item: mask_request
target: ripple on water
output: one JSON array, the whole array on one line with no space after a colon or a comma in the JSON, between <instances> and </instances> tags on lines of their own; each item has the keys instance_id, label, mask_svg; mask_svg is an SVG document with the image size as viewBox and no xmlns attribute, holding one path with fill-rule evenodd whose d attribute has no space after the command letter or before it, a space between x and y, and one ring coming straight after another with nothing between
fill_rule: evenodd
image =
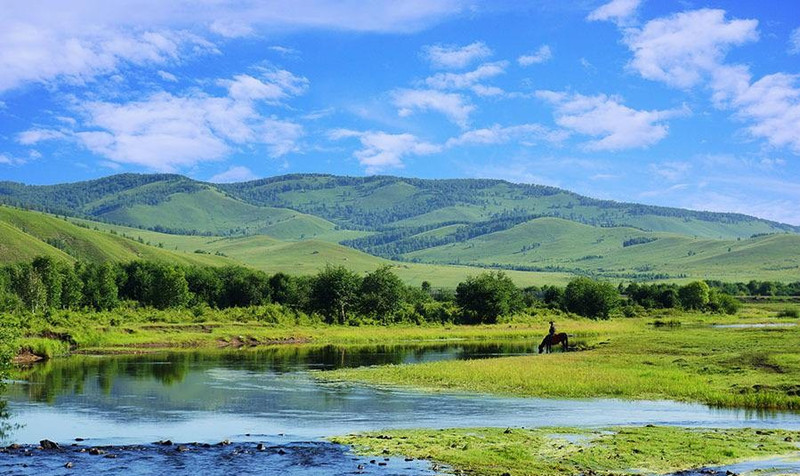
<instances>
[{"instance_id":1,"label":"ripple on water","mask_svg":"<svg viewBox=\"0 0 800 476\"><path fill-rule=\"evenodd\" d=\"M325 442L297 442L283 445L263 446L260 451L257 443L244 443L225 445L213 445L207 448L194 444L164 446L153 444L145 445L96 447L100 454L91 454L89 446L71 446L58 450L40 450L33 446L24 446L16 450L9 450L0 457L0 474L27 476L46 474L92 474L133 476L159 474L182 475L255 475L272 474L295 475L341 475L346 474L426 476L435 474L428 461L420 460L407 461L403 458L379 456L359 457L349 452L347 447ZM67 463L71 463L71 469L64 468Z\"/></svg>"}]
</instances>

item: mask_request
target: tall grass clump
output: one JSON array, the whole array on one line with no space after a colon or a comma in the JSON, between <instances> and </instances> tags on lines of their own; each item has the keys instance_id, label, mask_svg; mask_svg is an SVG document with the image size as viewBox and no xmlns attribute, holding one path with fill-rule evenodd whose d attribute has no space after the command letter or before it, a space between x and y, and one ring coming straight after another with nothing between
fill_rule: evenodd
<instances>
[{"instance_id":1,"label":"tall grass clump","mask_svg":"<svg viewBox=\"0 0 800 476\"><path fill-rule=\"evenodd\" d=\"M777 317L788 318L800 318L800 311L796 308L786 308L778 312Z\"/></svg>"}]
</instances>

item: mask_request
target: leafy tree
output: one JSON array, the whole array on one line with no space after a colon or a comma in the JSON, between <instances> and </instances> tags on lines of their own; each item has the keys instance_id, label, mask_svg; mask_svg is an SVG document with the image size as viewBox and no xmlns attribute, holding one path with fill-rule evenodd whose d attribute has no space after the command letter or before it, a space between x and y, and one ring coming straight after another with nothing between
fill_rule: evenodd
<instances>
[{"instance_id":1,"label":"leafy tree","mask_svg":"<svg viewBox=\"0 0 800 476\"><path fill-rule=\"evenodd\" d=\"M182 269L175 267L166 265L162 265L155 268L153 278L154 285L151 288L148 303L158 309L165 309L171 307L182 307L189 303L190 296L188 284Z\"/></svg>"},{"instance_id":2,"label":"leafy tree","mask_svg":"<svg viewBox=\"0 0 800 476\"><path fill-rule=\"evenodd\" d=\"M185 274L189 291L191 293L193 304L197 304L204 303L210 306L218 306L223 287L222 281L219 274L212 268L194 266L186 269Z\"/></svg>"},{"instance_id":3,"label":"leafy tree","mask_svg":"<svg viewBox=\"0 0 800 476\"><path fill-rule=\"evenodd\" d=\"M218 306L222 308L233 307L244 307L268 303L270 299L270 292L268 278L265 273L237 266L229 266L220 270L223 289Z\"/></svg>"},{"instance_id":4,"label":"leafy tree","mask_svg":"<svg viewBox=\"0 0 800 476\"><path fill-rule=\"evenodd\" d=\"M709 293L709 300L707 307L712 311L733 315L740 309L741 305L739 301L734 297L724 293L714 288L712 288Z\"/></svg>"},{"instance_id":5,"label":"leafy tree","mask_svg":"<svg viewBox=\"0 0 800 476\"><path fill-rule=\"evenodd\" d=\"M693 310L699 310L704 309L709 302L709 296L710 288L704 281L694 281L679 288L678 294L681 305L684 309Z\"/></svg>"},{"instance_id":6,"label":"leafy tree","mask_svg":"<svg viewBox=\"0 0 800 476\"><path fill-rule=\"evenodd\" d=\"M577 314L595 319L608 319L611 312L619 305L619 293L617 288L610 283L600 282L584 277L580 277L572 280L568 283L564 293L564 305L567 311L573 312Z\"/></svg>"},{"instance_id":7,"label":"leafy tree","mask_svg":"<svg viewBox=\"0 0 800 476\"><path fill-rule=\"evenodd\" d=\"M272 300L277 303L284 304L288 304L295 300L293 295L296 291L296 287L291 276L285 273L279 272L269 278L269 285L271 292Z\"/></svg>"},{"instance_id":8,"label":"leafy tree","mask_svg":"<svg viewBox=\"0 0 800 476\"><path fill-rule=\"evenodd\" d=\"M365 276L361 282L360 291L360 310L363 315L379 318L385 322L390 322L401 306L405 287L399 277L392 272L390 266L384 265Z\"/></svg>"},{"instance_id":9,"label":"leafy tree","mask_svg":"<svg viewBox=\"0 0 800 476\"><path fill-rule=\"evenodd\" d=\"M22 301L26 308L33 314L47 306L47 290L41 277L34 267L30 264L25 263L19 265L14 269L13 276L13 286L16 293Z\"/></svg>"},{"instance_id":10,"label":"leafy tree","mask_svg":"<svg viewBox=\"0 0 800 476\"><path fill-rule=\"evenodd\" d=\"M31 264L32 268L40 278L46 291L46 306L50 308L61 308L62 280L62 276L59 271L57 263L50 257L41 256L35 258Z\"/></svg>"},{"instance_id":11,"label":"leafy tree","mask_svg":"<svg viewBox=\"0 0 800 476\"><path fill-rule=\"evenodd\" d=\"M325 265L327 266L316 275L311 286L310 303L312 310L322 314L328 323L344 323L348 312L352 310L357 304L357 293L361 284L361 278L356 274L342 266Z\"/></svg>"},{"instance_id":12,"label":"leafy tree","mask_svg":"<svg viewBox=\"0 0 800 476\"><path fill-rule=\"evenodd\" d=\"M659 293L658 300L660 307L665 308L675 308L680 305L680 301L678 291L673 285L664 289Z\"/></svg>"},{"instance_id":13,"label":"leafy tree","mask_svg":"<svg viewBox=\"0 0 800 476\"><path fill-rule=\"evenodd\" d=\"M84 283L84 304L96 310L110 310L117 306L119 299L119 289L116 281L117 271L113 264L107 262L102 264L84 263L80 272L81 278Z\"/></svg>"},{"instance_id":14,"label":"leafy tree","mask_svg":"<svg viewBox=\"0 0 800 476\"><path fill-rule=\"evenodd\" d=\"M564 297L564 288L558 287L559 286L544 285L541 289L542 299L547 306L553 308L558 308L563 307Z\"/></svg>"},{"instance_id":15,"label":"leafy tree","mask_svg":"<svg viewBox=\"0 0 800 476\"><path fill-rule=\"evenodd\" d=\"M521 309L523 305L521 293L510 278L500 271L483 273L475 277L468 277L466 281L459 283L456 290L456 303L462 310L467 322L481 322L492 323L496 322L498 317L511 314Z\"/></svg>"},{"instance_id":16,"label":"leafy tree","mask_svg":"<svg viewBox=\"0 0 800 476\"><path fill-rule=\"evenodd\" d=\"M61 284L61 307L65 309L75 309L79 307L83 298L83 289L84 285L79 276L74 266L63 265L60 269L62 277Z\"/></svg>"}]
</instances>

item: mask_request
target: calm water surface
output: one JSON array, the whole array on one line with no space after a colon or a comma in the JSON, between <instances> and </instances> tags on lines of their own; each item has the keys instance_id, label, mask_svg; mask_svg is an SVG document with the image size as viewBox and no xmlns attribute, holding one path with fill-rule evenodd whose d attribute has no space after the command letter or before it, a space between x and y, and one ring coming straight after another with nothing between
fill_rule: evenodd
<instances>
[{"instance_id":1,"label":"calm water surface","mask_svg":"<svg viewBox=\"0 0 800 476\"><path fill-rule=\"evenodd\" d=\"M504 398L462 394L428 393L317 381L313 373L335 368L452 359L484 358L537 352L535 342L473 344L455 342L446 344L408 346L336 347L289 346L235 351L180 352L137 356L71 357L33 366L7 388L11 424L18 426L6 434L4 443L32 444L46 438L66 444L82 437L81 445L143 445L141 450L83 469L100 468L105 473L147 474L148 465L174 464L170 472L190 471L199 464L210 465L224 474L227 462L248 458L259 472L288 472L292 474L340 474L356 470L358 463L376 474L430 474L427 463L387 460L386 466L355 460L343 448L320 441L325 437L357 431L417 427L508 426L598 426L653 423L687 426L744 426L800 429L800 414L711 409L703 405L658 401L633 402L613 399L571 400ZM221 447L212 451L177 453L149 444L164 439L180 442L216 443L228 438L242 448ZM22 467L17 458L0 457L0 471L15 474L40 474L43 468ZM53 469L64 465L63 457L58 455L32 459ZM257 441L274 448L268 452L252 450Z\"/></svg>"}]
</instances>

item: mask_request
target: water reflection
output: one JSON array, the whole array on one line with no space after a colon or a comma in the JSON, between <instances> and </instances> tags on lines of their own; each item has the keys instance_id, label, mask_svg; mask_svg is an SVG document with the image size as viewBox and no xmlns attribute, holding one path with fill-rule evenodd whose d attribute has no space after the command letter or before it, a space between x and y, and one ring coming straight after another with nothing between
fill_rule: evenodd
<instances>
[{"instance_id":1,"label":"water reflection","mask_svg":"<svg viewBox=\"0 0 800 476\"><path fill-rule=\"evenodd\" d=\"M386 389L353 384L321 383L308 370L437 360L479 358L535 352L536 343L522 342L508 343L441 343L422 346L374 346L370 347L294 346L237 351L181 352L148 355L95 357L81 356L49 362L22 371L20 379L9 385L8 394L13 422L26 425L13 431L11 437L15 442L30 443L46 438L64 442L80 436L93 444L138 444L159 440L216 442L226 438L236 441L304 441L330 435L387 428L493 426L570 426L593 427L614 425L669 424L684 426L744 426L800 428L800 413L764 413L712 409L705 406L670 402L633 402L621 400L567 400L493 397L482 395L427 394L408 390Z\"/></svg>"},{"instance_id":2,"label":"water reflection","mask_svg":"<svg viewBox=\"0 0 800 476\"><path fill-rule=\"evenodd\" d=\"M248 372L281 374L313 369L320 370L377 365L426 362L438 360L471 359L525 354L537 351L535 343L522 341L518 342L443 343L424 345L341 346L330 345L322 346L298 345L237 350L199 351L183 351L136 355L94 356L76 356L39 363L20 370L17 376L28 384L24 386L28 400L35 402L53 403L59 395L80 395L86 393L86 385L94 385L103 395L110 395L115 382L136 381L145 386L156 382L164 387L183 383L190 371L212 371L216 369L234 369Z\"/></svg>"}]
</instances>

